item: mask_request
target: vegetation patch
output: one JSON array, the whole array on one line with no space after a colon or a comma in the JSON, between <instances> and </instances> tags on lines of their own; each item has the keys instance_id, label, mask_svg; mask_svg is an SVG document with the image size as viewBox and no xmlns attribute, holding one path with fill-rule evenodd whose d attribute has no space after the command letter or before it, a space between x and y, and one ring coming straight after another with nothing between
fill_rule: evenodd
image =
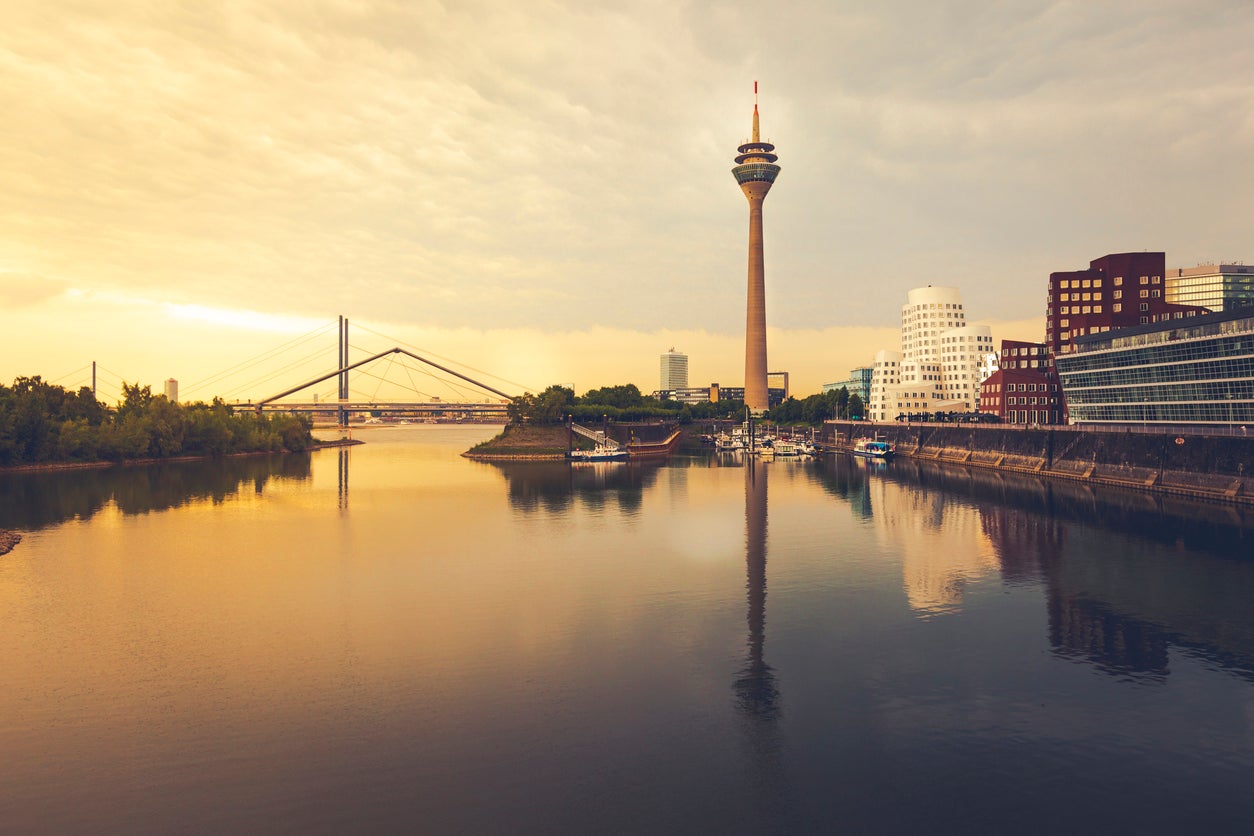
<instances>
[{"instance_id":1,"label":"vegetation patch","mask_svg":"<svg viewBox=\"0 0 1254 836\"><path fill-rule=\"evenodd\" d=\"M123 401L113 410L98 400L87 386L76 392L45 383L38 377L19 377L12 387L0 386L0 468L72 463L111 462L189 457L215 457L238 453L302 451L314 445L309 418L292 415L258 415L250 411L238 413L219 398L210 403L179 404L151 392L151 387L123 383Z\"/></svg>"},{"instance_id":2,"label":"vegetation patch","mask_svg":"<svg viewBox=\"0 0 1254 836\"><path fill-rule=\"evenodd\" d=\"M563 457L568 449L569 440L568 431L564 425L544 424L539 425L521 424L512 424L506 426L500 434L471 448L465 455L471 458L550 458ZM576 443L577 449L584 444Z\"/></svg>"}]
</instances>

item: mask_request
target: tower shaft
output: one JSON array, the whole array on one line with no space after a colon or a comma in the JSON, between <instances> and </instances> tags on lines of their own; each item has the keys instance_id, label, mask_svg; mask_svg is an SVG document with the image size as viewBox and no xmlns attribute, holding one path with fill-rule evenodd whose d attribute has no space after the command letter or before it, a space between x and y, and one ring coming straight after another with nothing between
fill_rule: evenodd
<instances>
[{"instance_id":1,"label":"tower shaft","mask_svg":"<svg viewBox=\"0 0 1254 836\"><path fill-rule=\"evenodd\" d=\"M746 406L756 413L770 408L767 377L764 248L763 225L763 200L767 189L761 189L761 195L753 195L747 185L744 189L750 205L749 228L748 276L745 342L745 378L744 398Z\"/></svg>"},{"instance_id":2,"label":"tower shaft","mask_svg":"<svg viewBox=\"0 0 1254 836\"><path fill-rule=\"evenodd\" d=\"M745 404L753 414L759 414L769 409L769 394L767 381L763 202L780 170L773 145L760 139L759 117L756 99L757 86L755 81L755 100L750 140L739 147L732 172L748 201L750 208L745 358Z\"/></svg>"}]
</instances>

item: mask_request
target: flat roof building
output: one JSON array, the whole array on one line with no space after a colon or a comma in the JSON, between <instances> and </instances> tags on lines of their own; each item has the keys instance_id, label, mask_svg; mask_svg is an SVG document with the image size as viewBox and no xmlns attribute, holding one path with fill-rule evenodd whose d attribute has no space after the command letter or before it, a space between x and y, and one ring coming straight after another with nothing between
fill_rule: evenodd
<instances>
[{"instance_id":1,"label":"flat roof building","mask_svg":"<svg viewBox=\"0 0 1254 836\"><path fill-rule=\"evenodd\" d=\"M1254 267L1241 264L1206 264L1191 268L1175 268L1166 273L1165 298L1168 303L1205 307L1213 311L1228 311L1238 307L1254 305Z\"/></svg>"},{"instance_id":2,"label":"flat roof building","mask_svg":"<svg viewBox=\"0 0 1254 836\"><path fill-rule=\"evenodd\" d=\"M1076 337L1074 352L1054 358L1073 424L1184 424L1254 426L1254 309L1239 309L1178 320L1173 319L1111 332Z\"/></svg>"},{"instance_id":3,"label":"flat roof building","mask_svg":"<svg viewBox=\"0 0 1254 836\"><path fill-rule=\"evenodd\" d=\"M1165 254L1160 252L1110 254L1091 261L1089 269L1050 273L1047 301L1046 344L1055 358L1074 350L1074 340L1081 336L1124 328L1195 316L1207 312L1207 308L1168 302L1165 280Z\"/></svg>"},{"instance_id":4,"label":"flat roof building","mask_svg":"<svg viewBox=\"0 0 1254 836\"><path fill-rule=\"evenodd\" d=\"M672 347L669 351L660 355L660 390L688 389L688 355L678 352Z\"/></svg>"}]
</instances>

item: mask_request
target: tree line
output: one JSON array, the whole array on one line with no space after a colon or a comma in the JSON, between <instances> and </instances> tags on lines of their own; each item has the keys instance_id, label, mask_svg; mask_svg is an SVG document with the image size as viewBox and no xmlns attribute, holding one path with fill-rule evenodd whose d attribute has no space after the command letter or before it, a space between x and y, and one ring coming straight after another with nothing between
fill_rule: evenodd
<instances>
[{"instance_id":1,"label":"tree line","mask_svg":"<svg viewBox=\"0 0 1254 836\"><path fill-rule=\"evenodd\" d=\"M635 384L624 384L593 389L578 397L570 387L552 385L537 395L527 393L512 400L507 408L511 423L562 423L569 416L577 423L600 421L604 418L625 421L638 421L655 419L676 420L685 423L698 420L742 418L744 411L744 401L727 399L712 403L685 404L672 400L660 400L642 394ZM791 397L771 408L767 417L773 422L791 424L817 424L830 419L862 418L865 410L861 397L843 387L838 390L810 396L802 400Z\"/></svg>"},{"instance_id":2,"label":"tree line","mask_svg":"<svg viewBox=\"0 0 1254 836\"><path fill-rule=\"evenodd\" d=\"M11 388L0 384L0 467L49 463L114 461L181 456L219 456L232 453L305 450L313 443L310 419L293 415L258 415L250 411L237 413L218 397L210 403L179 404L152 393L150 386L123 383L123 399L115 409L104 405L87 386L73 392L35 377L18 377Z\"/></svg>"}]
</instances>

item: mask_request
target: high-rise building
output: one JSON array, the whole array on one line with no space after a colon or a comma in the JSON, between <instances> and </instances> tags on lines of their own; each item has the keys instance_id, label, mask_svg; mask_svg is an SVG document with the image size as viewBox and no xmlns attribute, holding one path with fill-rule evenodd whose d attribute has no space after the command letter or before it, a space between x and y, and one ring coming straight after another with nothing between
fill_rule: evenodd
<instances>
[{"instance_id":1,"label":"high-rise building","mask_svg":"<svg viewBox=\"0 0 1254 836\"><path fill-rule=\"evenodd\" d=\"M172 378L165 380L164 389L164 395L171 403L178 403L178 383L177 379Z\"/></svg>"},{"instance_id":2,"label":"high-rise building","mask_svg":"<svg viewBox=\"0 0 1254 836\"><path fill-rule=\"evenodd\" d=\"M660 390L675 390L688 388L688 355L676 352L672 346L669 351L660 355Z\"/></svg>"},{"instance_id":3,"label":"high-rise building","mask_svg":"<svg viewBox=\"0 0 1254 836\"><path fill-rule=\"evenodd\" d=\"M1254 305L1254 267L1241 264L1206 264L1191 268L1177 268L1169 270L1165 277L1165 298L1168 303L1204 307L1216 312L1231 310L1238 307Z\"/></svg>"},{"instance_id":4,"label":"high-rise building","mask_svg":"<svg viewBox=\"0 0 1254 836\"><path fill-rule=\"evenodd\" d=\"M989 326L969 325L966 320L958 288L929 286L909 291L907 303L902 309L902 352L880 351L872 368L871 395L868 417L874 420L893 420L900 414L931 412L972 412L978 407L981 362L993 349Z\"/></svg>"},{"instance_id":5,"label":"high-rise building","mask_svg":"<svg viewBox=\"0 0 1254 836\"><path fill-rule=\"evenodd\" d=\"M749 203L750 212L745 364L745 404L755 415L769 409L767 373L763 230L762 204L780 170L772 143L761 141L757 97L757 84L755 80L755 99L750 140L739 146L732 173Z\"/></svg>"},{"instance_id":6,"label":"high-rise building","mask_svg":"<svg viewBox=\"0 0 1254 836\"><path fill-rule=\"evenodd\" d=\"M1206 312L1206 308L1168 302L1164 280L1165 254L1160 252L1110 254L1092 261L1088 270L1056 272L1050 274L1047 302L1046 344L1054 357L1074 351L1074 339L1079 336L1174 319L1192 317Z\"/></svg>"}]
</instances>

